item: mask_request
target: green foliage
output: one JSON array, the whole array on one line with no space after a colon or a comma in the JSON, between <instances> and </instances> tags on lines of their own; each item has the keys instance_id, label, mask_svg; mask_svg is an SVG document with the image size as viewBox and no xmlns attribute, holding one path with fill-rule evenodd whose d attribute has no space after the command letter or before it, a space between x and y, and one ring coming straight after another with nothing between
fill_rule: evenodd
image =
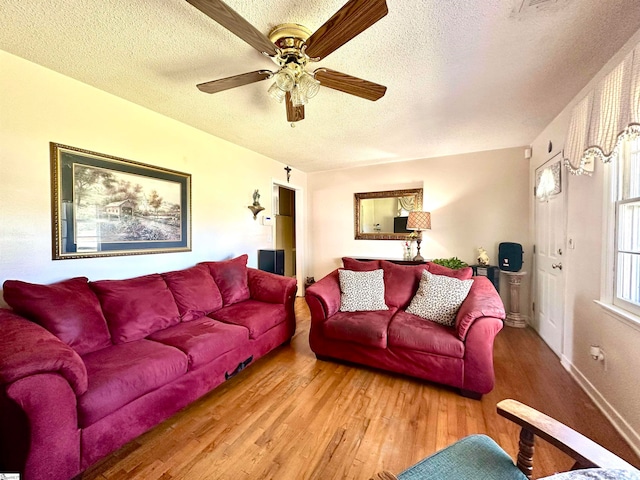
<instances>
[{"instance_id":1,"label":"green foliage","mask_svg":"<svg viewBox=\"0 0 640 480\"><path fill-rule=\"evenodd\" d=\"M461 260L456 257L452 257L448 259L441 258L443 259L435 259L431 262L453 269L458 269L463 268L468 266L468 264Z\"/></svg>"}]
</instances>

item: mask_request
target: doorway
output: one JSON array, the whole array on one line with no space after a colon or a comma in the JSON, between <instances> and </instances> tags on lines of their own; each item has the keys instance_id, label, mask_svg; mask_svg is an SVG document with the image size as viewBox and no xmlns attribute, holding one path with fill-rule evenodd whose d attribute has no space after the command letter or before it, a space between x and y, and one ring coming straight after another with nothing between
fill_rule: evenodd
<instances>
[{"instance_id":1,"label":"doorway","mask_svg":"<svg viewBox=\"0 0 640 480\"><path fill-rule=\"evenodd\" d=\"M563 270L563 258L566 246L565 210L566 182L562 181L564 176L561 156L558 154L536 169L535 230L535 252L534 256L535 280L534 326L541 337L558 356L562 357L563 349L565 281ZM541 194L541 189L547 189L546 194Z\"/></svg>"},{"instance_id":2,"label":"doorway","mask_svg":"<svg viewBox=\"0 0 640 480\"><path fill-rule=\"evenodd\" d=\"M273 184L273 190L275 221L275 248L284 250L284 276L297 278L297 250L296 245L297 241L296 232L296 190L280 185Z\"/></svg>"}]
</instances>

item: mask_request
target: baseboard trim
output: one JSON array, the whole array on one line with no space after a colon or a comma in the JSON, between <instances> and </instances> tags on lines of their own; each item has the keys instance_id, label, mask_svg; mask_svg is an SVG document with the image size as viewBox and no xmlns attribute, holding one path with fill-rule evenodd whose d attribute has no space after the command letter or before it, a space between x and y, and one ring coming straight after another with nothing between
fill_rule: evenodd
<instances>
[{"instance_id":1,"label":"baseboard trim","mask_svg":"<svg viewBox=\"0 0 640 480\"><path fill-rule=\"evenodd\" d=\"M594 402L599 409L611 423L618 432L627 442L635 453L640 457L640 436L625 420L606 399L584 375L564 356L561 361L562 364L585 392Z\"/></svg>"}]
</instances>

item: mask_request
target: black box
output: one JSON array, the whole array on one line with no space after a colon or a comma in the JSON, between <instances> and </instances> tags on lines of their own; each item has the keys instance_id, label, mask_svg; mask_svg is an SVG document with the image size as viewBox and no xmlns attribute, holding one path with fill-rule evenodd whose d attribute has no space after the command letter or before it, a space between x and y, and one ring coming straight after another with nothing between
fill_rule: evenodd
<instances>
[{"instance_id":1,"label":"black box","mask_svg":"<svg viewBox=\"0 0 640 480\"><path fill-rule=\"evenodd\" d=\"M280 275L284 275L284 249L279 249L277 250L258 250L258 269L268 272Z\"/></svg>"},{"instance_id":2,"label":"black box","mask_svg":"<svg viewBox=\"0 0 640 480\"><path fill-rule=\"evenodd\" d=\"M511 272L518 272L522 268L523 260L523 249L521 244L509 242L504 242L499 244L499 266L501 270Z\"/></svg>"}]
</instances>

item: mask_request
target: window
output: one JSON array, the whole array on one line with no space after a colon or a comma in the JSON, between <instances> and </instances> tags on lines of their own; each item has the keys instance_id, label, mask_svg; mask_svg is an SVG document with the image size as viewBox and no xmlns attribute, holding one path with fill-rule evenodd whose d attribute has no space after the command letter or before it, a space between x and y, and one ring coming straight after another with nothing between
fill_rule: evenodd
<instances>
[{"instance_id":1,"label":"window","mask_svg":"<svg viewBox=\"0 0 640 480\"><path fill-rule=\"evenodd\" d=\"M614 162L618 163L617 171L614 176L615 208L614 269L613 304L640 316L640 136L632 140L627 142L622 154Z\"/></svg>"}]
</instances>

